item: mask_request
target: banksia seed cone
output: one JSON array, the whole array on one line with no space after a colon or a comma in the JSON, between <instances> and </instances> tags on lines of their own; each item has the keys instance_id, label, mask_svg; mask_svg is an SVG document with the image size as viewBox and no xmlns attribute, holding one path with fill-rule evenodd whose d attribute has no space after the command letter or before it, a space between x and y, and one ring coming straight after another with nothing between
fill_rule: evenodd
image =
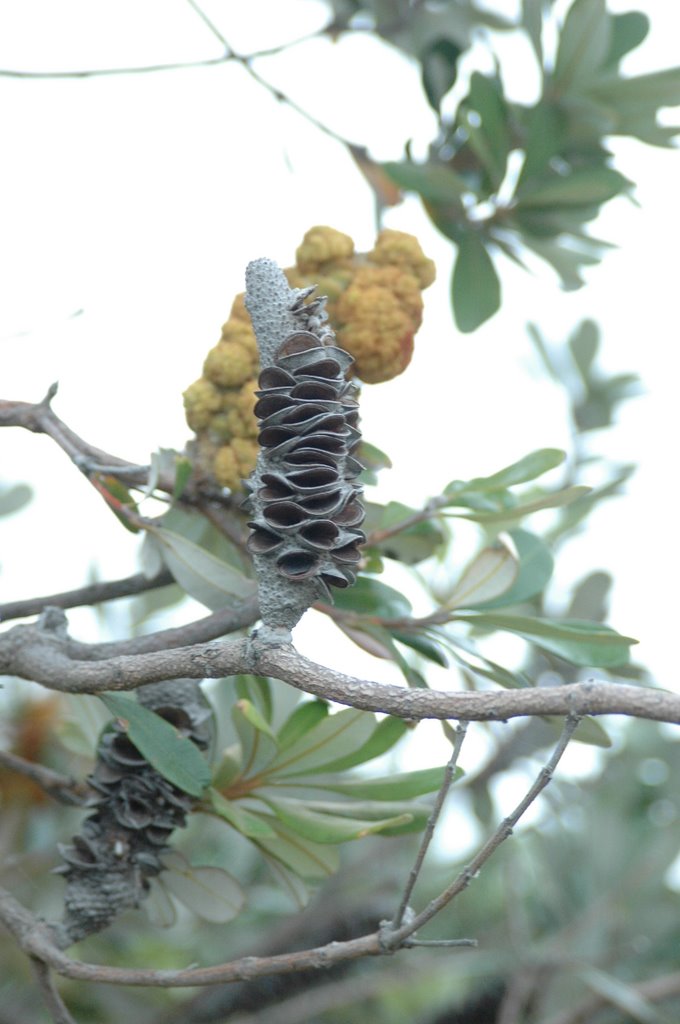
<instances>
[{"instance_id":1,"label":"banksia seed cone","mask_svg":"<svg viewBox=\"0 0 680 1024\"><path fill-rule=\"evenodd\" d=\"M110 731L104 733L99 743L96 766L88 781L95 794L93 804L95 808L69 846L59 846L65 864L55 869L66 876L65 919L58 928L64 945L73 943L108 926L121 910L138 905L148 892L148 879L163 871L161 857L174 830L186 825L186 816L197 800L160 775L130 741L119 724L114 722ZM210 710L195 680L176 680L148 685L139 689L139 701L170 722L201 749L207 748L211 737Z\"/></svg>"},{"instance_id":2,"label":"banksia seed cone","mask_svg":"<svg viewBox=\"0 0 680 1024\"><path fill-rule=\"evenodd\" d=\"M362 466L353 455L360 441L355 384L345 378L353 358L338 346L326 322L325 298L306 302L313 288L291 291L281 270L269 260L260 260L249 266L247 302L255 326L262 361L255 413L259 420L258 439L260 446L256 469L245 483L248 496L242 505L251 513L249 546L258 576L261 615L265 626L290 631L307 607L319 599L329 600L331 586L348 587L355 581L360 544L365 538L360 528L364 515L358 478Z\"/></svg>"}]
</instances>

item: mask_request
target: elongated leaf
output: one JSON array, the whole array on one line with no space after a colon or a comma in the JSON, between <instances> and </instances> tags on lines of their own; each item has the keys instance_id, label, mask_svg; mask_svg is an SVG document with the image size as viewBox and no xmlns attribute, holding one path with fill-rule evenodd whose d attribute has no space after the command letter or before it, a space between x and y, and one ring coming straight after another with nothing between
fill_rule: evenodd
<instances>
[{"instance_id":1,"label":"elongated leaf","mask_svg":"<svg viewBox=\"0 0 680 1024\"><path fill-rule=\"evenodd\" d=\"M434 554L445 540L445 534L440 524L432 519L425 519L407 525L413 517L419 515L421 511L398 502L391 501L384 506L373 503L366 503L366 517L364 528L369 536L369 543L376 546L383 556L395 559L409 565L416 564ZM391 531L398 529L398 531L381 538L382 531Z\"/></svg>"},{"instance_id":2,"label":"elongated leaf","mask_svg":"<svg viewBox=\"0 0 680 1024\"><path fill-rule=\"evenodd\" d=\"M465 569L446 601L446 608L466 607L479 602L490 601L507 591L516 581L518 574L518 560L505 544L499 542L493 546L481 550Z\"/></svg>"},{"instance_id":3,"label":"elongated leaf","mask_svg":"<svg viewBox=\"0 0 680 1024\"><path fill-rule=\"evenodd\" d=\"M445 768L437 767L404 773L399 773L379 778L355 778L347 779L335 774L316 776L304 786L327 790L362 800L389 801L409 800L438 790L443 781ZM455 781L463 775L462 769L456 769L453 780Z\"/></svg>"},{"instance_id":4,"label":"elongated leaf","mask_svg":"<svg viewBox=\"0 0 680 1024\"><path fill-rule=\"evenodd\" d=\"M276 756L278 750L276 741L273 735L264 728L259 728L253 723L253 718L261 723L265 722L261 717L256 715L256 710L250 702L243 700L239 700L232 709L232 718L241 744L242 774L246 776L254 775L270 765Z\"/></svg>"},{"instance_id":5,"label":"elongated leaf","mask_svg":"<svg viewBox=\"0 0 680 1024\"><path fill-rule=\"evenodd\" d=\"M611 29L611 21L606 9L605 0L574 0L567 14L560 32L554 72L555 86L562 91L583 89L591 82L603 65L610 49Z\"/></svg>"},{"instance_id":6,"label":"elongated leaf","mask_svg":"<svg viewBox=\"0 0 680 1024\"><path fill-rule=\"evenodd\" d=\"M188 738L181 736L175 728L152 711L133 700L115 693L101 694L101 699L113 715L126 724L126 730L130 740L151 765L165 778L179 788L192 795L199 796L210 783L210 770L206 761L197 748Z\"/></svg>"},{"instance_id":7,"label":"elongated leaf","mask_svg":"<svg viewBox=\"0 0 680 1024\"><path fill-rule=\"evenodd\" d=\"M497 312L500 305L500 283L493 262L479 233L468 231L460 238L452 280L452 290L451 295L455 321L459 330L466 333L472 332Z\"/></svg>"},{"instance_id":8,"label":"elongated leaf","mask_svg":"<svg viewBox=\"0 0 680 1024\"><path fill-rule=\"evenodd\" d=\"M448 667L448 660L446 654L441 645L437 640L421 632L408 632L397 630L392 630L391 633L393 639L411 648L424 657L442 667Z\"/></svg>"},{"instance_id":9,"label":"elongated leaf","mask_svg":"<svg viewBox=\"0 0 680 1024\"><path fill-rule=\"evenodd\" d=\"M474 603L478 610L489 610L521 603L541 593L551 578L554 566L554 560L549 550L541 538L527 531L520 529L513 529L510 534L519 556L519 572L513 585L500 596L492 600Z\"/></svg>"},{"instance_id":10,"label":"elongated leaf","mask_svg":"<svg viewBox=\"0 0 680 1024\"><path fill-rule=\"evenodd\" d=\"M298 775L327 768L330 764L354 755L357 750L369 739L376 727L375 717L369 713L350 709L345 709L323 719L286 750L279 753L268 768L268 773L274 773L278 776Z\"/></svg>"},{"instance_id":11,"label":"elongated leaf","mask_svg":"<svg viewBox=\"0 0 680 1024\"><path fill-rule=\"evenodd\" d=\"M472 191L466 181L447 166L435 163L417 164L410 162L397 163L389 162L382 165L389 177L401 188L418 193L423 199L429 202L461 206L461 196Z\"/></svg>"},{"instance_id":12,"label":"elongated leaf","mask_svg":"<svg viewBox=\"0 0 680 1024\"><path fill-rule=\"evenodd\" d=\"M468 117L465 123L469 144L475 152L487 171L492 188L497 189L504 178L510 145L510 141L507 124L508 112L499 79L489 77L478 72L472 73L468 95L462 104L462 114L467 109ZM469 116L471 110L478 116L472 122Z\"/></svg>"},{"instance_id":13,"label":"elongated leaf","mask_svg":"<svg viewBox=\"0 0 680 1024\"><path fill-rule=\"evenodd\" d=\"M597 168L583 168L566 175L535 184L519 201L520 206L524 208L579 205L584 206L594 203L600 203L610 199L624 191L631 184L623 175L611 168L601 167Z\"/></svg>"},{"instance_id":14,"label":"elongated leaf","mask_svg":"<svg viewBox=\"0 0 680 1024\"><path fill-rule=\"evenodd\" d=\"M261 851L273 858L301 878L311 880L322 880L330 876L339 868L339 852L335 846L327 844L318 844L304 838L298 833L288 827L274 815L263 816L276 834L276 838L272 839L268 838L253 840Z\"/></svg>"},{"instance_id":15,"label":"elongated leaf","mask_svg":"<svg viewBox=\"0 0 680 1024\"><path fill-rule=\"evenodd\" d=\"M222 868L210 866L194 866L187 863L186 859L174 851L163 856L163 862L166 869L161 876L162 883L178 900L205 920L218 923L224 923L236 917L245 905L245 896L237 880Z\"/></svg>"},{"instance_id":16,"label":"elongated leaf","mask_svg":"<svg viewBox=\"0 0 680 1024\"><path fill-rule=\"evenodd\" d=\"M449 38L441 37L428 45L421 55L422 82L428 101L433 109L438 112L442 99L455 83L457 75L457 63L462 51L459 45Z\"/></svg>"},{"instance_id":17,"label":"elongated leaf","mask_svg":"<svg viewBox=\"0 0 680 1024\"><path fill-rule=\"evenodd\" d=\"M362 615L373 615L385 618L398 618L411 616L412 607L407 598L399 592L378 580L368 576L360 576L353 587L343 590L339 590L334 597L336 606L344 610L352 611Z\"/></svg>"},{"instance_id":18,"label":"elongated leaf","mask_svg":"<svg viewBox=\"0 0 680 1024\"><path fill-rule=\"evenodd\" d=\"M586 716L579 723L573 735L573 739L589 745L607 749L612 747L612 741L603 726L594 718ZM556 738L562 732L564 725L564 719L557 717L550 717L546 716L545 720L555 729Z\"/></svg>"},{"instance_id":19,"label":"elongated leaf","mask_svg":"<svg viewBox=\"0 0 680 1024\"><path fill-rule=\"evenodd\" d=\"M467 481L454 481L446 487L444 493L456 496L467 491L486 493L501 490L515 485L533 480L561 464L566 459L566 454L563 450L549 448L537 450L493 474L487 477L480 477Z\"/></svg>"},{"instance_id":20,"label":"elongated leaf","mask_svg":"<svg viewBox=\"0 0 680 1024\"><path fill-rule=\"evenodd\" d=\"M461 518L481 523L510 523L534 512L549 508L563 507L570 504L587 495L591 492L591 487L575 485L552 492L534 500L508 508L504 508L497 511L470 512L454 514Z\"/></svg>"},{"instance_id":21,"label":"elongated leaf","mask_svg":"<svg viewBox=\"0 0 680 1024\"><path fill-rule=\"evenodd\" d=\"M574 620L555 621L497 613L456 613L455 618L486 629L499 630L515 633L545 650L555 654L576 665L585 666L611 667L625 664L628 660L630 646L637 643L635 639L618 634L612 629L601 624Z\"/></svg>"},{"instance_id":22,"label":"elongated leaf","mask_svg":"<svg viewBox=\"0 0 680 1024\"><path fill-rule=\"evenodd\" d=\"M269 724L259 711L256 706L247 700L243 699L238 701L236 705L247 720L257 731L264 733L276 743L276 738Z\"/></svg>"},{"instance_id":23,"label":"elongated leaf","mask_svg":"<svg viewBox=\"0 0 680 1024\"><path fill-rule=\"evenodd\" d=\"M330 814L309 810L304 802L286 798L279 798L275 800L268 798L265 802L282 822L290 829L306 839L319 844L335 844L361 838L381 831L385 828L394 827L410 823L413 819L410 814L392 816L376 820L335 817Z\"/></svg>"},{"instance_id":24,"label":"elongated leaf","mask_svg":"<svg viewBox=\"0 0 680 1024\"><path fill-rule=\"evenodd\" d=\"M241 807L236 802L227 799L215 789L211 788L208 794L211 805L216 813L244 835L250 838L258 839L275 838L276 833L264 818Z\"/></svg>"},{"instance_id":25,"label":"elongated leaf","mask_svg":"<svg viewBox=\"0 0 680 1024\"><path fill-rule=\"evenodd\" d=\"M363 629L350 624L339 621L334 625L359 647L373 656L387 660L393 660L393 650L388 633L379 627L367 629Z\"/></svg>"},{"instance_id":26,"label":"elongated leaf","mask_svg":"<svg viewBox=\"0 0 680 1024\"><path fill-rule=\"evenodd\" d=\"M164 527L148 526L147 529L161 549L165 564L181 587L191 596L214 611L227 607L232 607L256 593L256 583L187 538Z\"/></svg>"},{"instance_id":27,"label":"elongated leaf","mask_svg":"<svg viewBox=\"0 0 680 1024\"><path fill-rule=\"evenodd\" d=\"M404 720L393 717L386 717L379 722L369 737L351 752L323 766L323 770L332 772L345 771L350 768L363 764L380 756L392 748L409 729Z\"/></svg>"},{"instance_id":28,"label":"elongated leaf","mask_svg":"<svg viewBox=\"0 0 680 1024\"><path fill-rule=\"evenodd\" d=\"M17 484L10 487L4 488L0 491L0 516L9 515L14 513L26 505L33 498L33 491L27 484Z\"/></svg>"},{"instance_id":29,"label":"elongated leaf","mask_svg":"<svg viewBox=\"0 0 680 1024\"><path fill-rule=\"evenodd\" d=\"M313 700L302 703L295 709L280 729L277 735L278 746L281 751L287 750L324 719L328 716L328 706L325 701Z\"/></svg>"},{"instance_id":30,"label":"elongated leaf","mask_svg":"<svg viewBox=\"0 0 680 1024\"><path fill-rule=\"evenodd\" d=\"M381 801L334 801L330 802L307 800L304 805L308 810L336 817L384 822L379 833L386 836L400 835L422 830L426 824L432 809L427 803L414 801L385 803ZM386 813L396 820L396 824L384 825Z\"/></svg>"}]
</instances>

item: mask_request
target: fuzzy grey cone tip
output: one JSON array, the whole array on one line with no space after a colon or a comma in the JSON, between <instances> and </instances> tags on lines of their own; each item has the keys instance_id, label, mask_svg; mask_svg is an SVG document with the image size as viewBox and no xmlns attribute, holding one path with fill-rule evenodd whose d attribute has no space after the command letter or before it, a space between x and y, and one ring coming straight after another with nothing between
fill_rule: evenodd
<instances>
[{"instance_id":1,"label":"fuzzy grey cone tip","mask_svg":"<svg viewBox=\"0 0 680 1024\"><path fill-rule=\"evenodd\" d=\"M260 351L261 367L255 412L259 420L259 453L256 468L246 483L248 494L243 506L252 514L248 546L253 556L258 577L261 614L265 627L285 631L292 629L306 609L317 600L330 600L330 587L349 587L355 580L360 546L366 538L360 527L365 516L358 477L363 467L353 456L360 442L356 385L345 377L353 358L334 344L335 338L327 322L324 297L304 303L314 289L291 289L279 267L269 259L251 262L246 273L246 305L252 319Z\"/></svg>"}]
</instances>

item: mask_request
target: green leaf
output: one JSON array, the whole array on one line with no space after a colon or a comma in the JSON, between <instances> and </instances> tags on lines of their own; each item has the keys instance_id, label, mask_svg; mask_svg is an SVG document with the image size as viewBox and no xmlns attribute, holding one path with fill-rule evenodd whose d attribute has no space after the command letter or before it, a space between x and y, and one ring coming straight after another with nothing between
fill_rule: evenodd
<instances>
[{"instance_id":1,"label":"green leaf","mask_svg":"<svg viewBox=\"0 0 680 1024\"><path fill-rule=\"evenodd\" d=\"M553 76L555 87L562 92L582 89L589 85L603 65L610 49L611 29L611 21L606 9L605 0L574 0L568 11L560 32Z\"/></svg>"},{"instance_id":2,"label":"green leaf","mask_svg":"<svg viewBox=\"0 0 680 1024\"><path fill-rule=\"evenodd\" d=\"M404 595L378 580L367 576L359 576L354 586L345 590L340 590L334 595L336 608L346 611L351 611L361 615L378 616L382 618L395 618L410 617L413 607Z\"/></svg>"},{"instance_id":3,"label":"green leaf","mask_svg":"<svg viewBox=\"0 0 680 1024\"><path fill-rule=\"evenodd\" d=\"M173 498L178 501L185 489L193 469L191 461L185 456L176 456L175 469L175 478L173 486Z\"/></svg>"},{"instance_id":4,"label":"green leaf","mask_svg":"<svg viewBox=\"0 0 680 1024\"><path fill-rule=\"evenodd\" d=\"M418 515L420 511L396 501L391 501L385 506L370 502L366 503L366 518L363 529L367 532L369 545L376 548L382 555L402 562L408 565L413 565L433 555L445 541L445 535L441 525L431 519L427 519L407 525L414 515ZM381 531L390 531L388 536L381 540ZM402 528L391 534L392 529L400 527L400 524L406 524Z\"/></svg>"},{"instance_id":5,"label":"green leaf","mask_svg":"<svg viewBox=\"0 0 680 1024\"><path fill-rule=\"evenodd\" d=\"M448 667L448 660L445 653L440 644L437 640L430 637L421 632L408 632L401 630L391 630L391 634L393 639L411 648L424 657L444 668Z\"/></svg>"},{"instance_id":6,"label":"green leaf","mask_svg":"<svg viewBox=\"0 0 680 1024\"><path fill-rule=\"evenodd\" d=\"M522 603L541 593L551 578L554 566L554 560L548 548L540 537L527 531L517 528L509 532L519 556L519 572L513 585L501 595L492 600L475 603L477 610L488 610Z\"/></svg>"},{"instance_id":7,"label":"green leaf","mask_svg":"<svg viewBox=\"0 0 680 1024\"><path fill-rule=\"evenodd\" d=\"M531 190L518 199L518 208L525 209L540 207L567 206L584 206L592 204L598 204L610 199L624 191L630 186L630 181L617 171L608 167L586 167L562 176L555 175L541 182L535 182Z\"/></svg>"},{"instance_id":8,"label":"green leaf","mask_svg":"<svg viewBox=\"0 0 680 1024\"><path fill-rule=\"evenodd\" d=\"M369 737L352 752L337 758L324 766L323 770L335 772L343 771L377 758L392 748L409 729L404 720L392 717L386 717L378 723Z\"/></svg>"},{"instance_id":9,"label":"green leaf","mask_svg":"<svg viewBox=\"0 0 680 1024\"><path fill-rule=\"evenodd\" d=\"M27 485L23 483L4 488L0 492L0 516L11 515L26 505L33 498L33 490Z\"/></svg>"},{"instance_id":10,"label":"green leaf","mask_svg":"<svg viewBox=\"0 0 680 1024\"><path fill-rule=\"evenodd\" d=\"M283 751L288 749L328 716L328 704L322 700L303 701L292 713L282 726L277 735L279 750Z\"/></svg>"},{"instance_id":11,"label":"green leaf","mask_svg":"<svg viewBox=\"0 0 680 1024\"><path fill-rule=\"evenodd\" d=\"M364 468L360 478L362 483L367 484L376 484L378 480L377 473L382 469L387 468L391 468L392 463L388 455L375 446L362 439L355 455Z\"/></svg>"},{"instance_id":12,"label":"green leaf","mask_svg":"<svg viewBox=\"0 0 680 1024\"><path fill-rule=\"evenodd\" d=\"M425 48L420 57L423 88L431 107L438 113L442 100L455 83L457 76L457 62L462 52L461 47L449 38L442 37L433 41Z\"/></svg>"},{"instance_id":13,"label":"green leaf","mask_svg":"<svg viewBox=\"0 0 680 1024\"><path fill-rule=\"evenodd\" d=\"M327 770L340 759L352 758L357 750L369 739L375 728L375 717L369 713L348 708L331 715L327 716L284 751L280 751L274 761L268 767L268 774L274 774L278 777L303 774L314 771Z\"/></svg>"},{"instance_id":14,"label":"green leaf","mask_svg":"<svg viewBox=\"0 0 680 1024\"><path fill-rule=\"evenodd\" d=\"M234 677L234 692L238 698L247 700L257 708L267 723L271 724L273 713L273 701L270 680L263 676L248 674L240 674Z\"/></svg>"},{"instance_id":15,"label":"green leaf","mask_svg":"<svg viewBox=\"0 0 680 1024\"><path fill-rule=\"evenodd\" d=\"M211 787L208 793L211 806L218 816L222 818L244 835L252 839L276 838L276 833L264 818L255 813L250 812L241 807L234 801L229 800L215 789Z\"/></svg>"},{"instance_id":16,"label":"green leaf","mask_svg":"<svg viewBox=\"0 0 680 1024\"><path fill-rule=\"evenodd\" d=\"M497 78L489 77L475 71L471 76L468 96L462 101L460 114L467 117L463 123L468 136L470 145L488 172L490 182L494 190L499 187L505 175L508 154L510 147L510 139L508 129L508 112L500 82ZM471 122L470 111L474 112L481 123L477 124L475 119Z\"/></svg>"},{"instance_id":17,"label":"green leaf","mask_svg":"<svg viewBox=\"0 0 680 1024\"><path fill-rule=\"evenodd\" d=\"M525 503L491 512L475 512L458 514L457 517L484 524L510 523L534 512L549 508L561 507L572 503L589 494L591 490L588 486L575 485L560 490L548 493L542 497Z\"/></svg>"},{"instance_id":18,"label":"green leaf","mask_svg":"<svg viewBox=\"0 0 680 1024\"><path fill-rule=\"evenodd\" d=\"M268 798L264 801L287 827L307 840L321 844L335 844L361 838L381 831L386 828L407 824L412 820L411 814L395 815L377 820L334 817L332 814L309 810L304 802L287 798L279 798L275 800Z\"/></svg>"},{"instance_id":19,"label":"green leaf","mask_svg":"<svg viewBox=\"0 0 680 1024\"><path fill-rule=\"evenodd\" d=\"M650 30L650 21L647 15L639 11L630 11L620 14L610 14L611 28L611 35L609 49L603 65L608 68L617 64L624 56L643 42Z\"/></svg>"},{"instance_id":20,"label":"green leaf","mask_svg":"<svg viewBox=\"0 0 680 1024\"><path fill-rule=\"evenodd\" d=\"M247 776L256 774L264 768L269 766L271 761L277 756L278 750L275 738L266 722L256 711L255 707L248 701L239 699L233 707L231 713L241 746L242 774ZM259 728L262 724L267 728Z\"/></svg>"},{"instance_id":21,"label":"green leaf","mask_svg":"<svg viewBox=\"0 0 680 1024\"><path fill-rule=\"evenodd\" d=\"M629 647L639 641L619 634L611 628L600 624L578 620L567 620L555 621L497 613L456 613L455 618L485 629L505 631L517 634L544 650L557 655L576 665L588 667L612 667L625 664L629 657Z\"/></svg>"},{"instance_id":22,"label":"green leaf","mask_svg":"<svg viewBox=\"0 0 680 1024\"><path fill-rule=\"evenodd\" d=\"M400 188L418 193L425 202L450 206L454 205L462 210L461 196L472 191L466 181L447 166L439 163L418 164L410 162L389 162L381 165L385 172Z\"/></svg>"},{"instance_id":23,"label":"green leaf","mask_svg":"<svg viewBox=\"0 0 680 1024\"><path fill-rule=\"evenodd\" d=\"M380 778L358 778L346 779L339 775L320 775L305 783L306 787L323 789L364 800L387 801L409 800L437 790L442 786L445 770L444 766L403 773L399 773ZM457 768L452 781L458 780L463 774L462 769Z\"/></svg>"},{"instance_id":24,"label":"green leaf","mask_svg":"<svg viewBox=\"0 0 680 1024\"><path fill-rule=\"evenodd\" d=\"M537 450L487 477L478 477L466 482L454 481L445 488L444 493L453 497L468 491L485 493L496 491L533 480L561 464L566 459L566 453L558 449L547 448Z\"/></svg>"},{"instance_id":25,"label":"green leaf","mask_svg":"<svg viewBox=\"0 0 680 1024\"><path fill-rule=\"evenodd\" d=\"M395 836L422 830L425 826L431 813L431 808L427 803L415 801L391 802L387 805L381 801L322 801L306 800L305 805L310 811L317 812L339 818L357 819L383 823L380 829L381 834L387 836ZM384 824L385 818L388 813L395 823L388 825Z\"/></svg>"},{"instance_id":26,"label":"green leaf","mask_svg":"<svg viewBox=\"0 0 680 1024\"><path fill-rule=\"evenodd\" d=\"M300 878L311 880L323 880L330 876L339 868L339 852L335 846L324 844L318 844L302 837L299 833L285 825L282 821L273 815L262 815L277 836L273 839L264 838L253 841L261 851L275 859Z\"/></svg>"},{"instance_id":27,"label":"green leaf","mask_svg":"<svg viewBox=\"0 0 680 1024\"><path fill-rule=\"evenodd\" d=\"M500 283L493 262L479 233L468 231L460 238L452 280L452 304L456 323L459 330L465 333L472 332L497 312L500 305Z\"/></svg>"},{"instance_id":28,"label":"green leaf","mask_svg":"<svg viewBox=\"0 0 680 1024\"><path fill-rule=\"evenodd\" d=\"M481 550L464 570L451 593L447 597L445 604L447 608L465 607L494 599L509 589L517 579L518 571L518 562L514 555L506 545L499 541L494 545Z\"/></svg>"},{"instance_id":29,"label":"green leaf","mask_svg":"<svg viewBox=\"0 0 680 1024\"><path fill-rule=\"evenodd\" d=\"M550 160L562 151L567 128L566 117L563 111L556 105L544 98L526 113L526 125L525 158L517 185L516 194L518 198L530 192L537 176L545 176Z\"/></svg>"},{"instance_id":30,"label":"green leaf","mask_svg":"<svg viewBox=\"0 0 680 1024\"><path fill-rule=\"evenodd\" d=\"M179 585L191 596L214 611L227 607L234 607L244 600L252 597L256 591L256 583L187 538L164 527L145 526L160 549L165 563Z\"/></svg>"},{"instance_id":31,"label":"green leaf","mask_svg":"<svg viewBox=\"0 0 680 1024\"><path fill-rule=\"evenodd\" d=\"M579 722L572 739L594 746L607 749L612 747L612 741L606 731L596 719L586 716ZM556 736L560 735L564 727L564 718L558 717L546 716L544 720L549 723L555 732Z\"/></svg>"},{"instance_id":32,"label":"green leaf","mask_svg":"<svg viewBox=\"0 0 680 1024\"><path fill-rule=\"evenodd\" d=\"M222 868L210 866L192 866L176 850L163 855L163 862L165 869L161 876L161 882L181 902L205 920L217 923L224 923L236 917L245 905L245 896L237 880Z\"/></svg>"},{"instance_id":33,"label":"green leaf","mask_svg":"<svg viewBox=\"0 0 680 1024\"><path fill-rule=\"evenodd\" d=\"M589 379L593 363L598 350L600 339L600 333L597 324L589 318L580 323L576 329L568 339L569 349L583 381L587 384Z\"/></svg>"},{"instance_id":34,"label":"green leaf","mask_svg":"<svg viewBox=\"0 0 680 1024\"><path fill-rule=\"evenodd\" d=\"M389 635L386 631L379 627L361 628L349 623L337 621L335 626L361 649L373 656L387 660L394 660L393 649Z\"/></svg>"},{"instance_id":35,"label":"green leaf","mask_svg":"<svg viewBox=\"0 0 680 1024\"><path fill-rule=\"evenodd\" d=\"M124 723L129 739L144 757L161 775L180 789L194 796L200 796L212 779L208 764L195 745L186 737L179 734L175 727L150 710L131 699L115 693L106 693L100 698L112 714Z\"/></svg>"}]
</instances>

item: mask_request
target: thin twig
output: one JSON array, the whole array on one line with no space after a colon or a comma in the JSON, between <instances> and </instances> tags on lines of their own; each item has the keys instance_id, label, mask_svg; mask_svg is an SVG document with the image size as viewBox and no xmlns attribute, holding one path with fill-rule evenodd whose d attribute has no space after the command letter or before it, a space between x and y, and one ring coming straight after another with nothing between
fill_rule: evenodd
<instances>
[{"instance_id":1,"label":"thin twig","mask_svg":"<svg viewBox=\"0 0 680 1024\"><path fill-rule=\"evenodd\" d=\"M162 570L159 574L151 578L139 573L117 580L99 582L69 591L0 604L0 622L40 614L47 606L65 609L96 604L142 593L170 585L176 582L168 570Z\"/></svg>"},{"instance_id":2,"label":"thin twig","mask_svg":"<svg viewBox=\"0 0 680 1024\"><path fill-rule=\"evenodd\" d=\"M51 1017L54 1024L77 1024L66 1007L57 989L48 966L40 960L31 957L31 963L40 989Z\"/></svg>"},{"instance_id":3,"label":"thin twig","mask_svg":"<svg viewBox=\"0 0 680 1024\"><path fill-rule=\"evenodd\" d=\"M32 781L51 797L63 803L80 806L86 804L92 792L85 784L8 751L0 751L0 765L25 777Z\"/></svg>"},{"instance_id":4,"label":"thin twig","mask_svg":"<svg viewBox=\"0 0 680 1024\"><path fill-rule=\"evenodd\" d=\"M402 944L404 939L412 935L435 916L468 886L495 851L512 833L514 827L529 807L551 780L555 770L580 720L580 716L572 715L567 718L555 749L547 764L542 768L532 786L510 815L505 818L467 866L440 894L431 901L426 908L396 929L383 930L383 938L388 948L397 948Z\"/></svg>"},{"instance_id":5,"label":"thin twig","mask_svg":"<svg viewBox=\"0 0 680 1024\"><path fill-rule=\"evenodd\" d=\"M651 1003L656 1003L680 997L680 970L638 983L628 983L628 987L639 997ZM604 995L595 994L575 1006L571 1006L552 1017L545 1024L585 1024L600 1010L610 1004Z\"/></svg>"},{"instance_id":6,"label":"thin twig","mask_svg":"<svg viewBox=\"0 0 680 1024\"><path fill-rule=\"evenodd\" d=\"M461 721L455 729L455 738L451 755L446 767L443 780L439 790L431 813L424 831L414 864L411 870L398 908L393 918L391 925L392 930L399 928L404 922L404 916L409 905L412 893L419 875L437 823L450 787L467 729L467 722Z\"/></svg>"}]
</instances>

